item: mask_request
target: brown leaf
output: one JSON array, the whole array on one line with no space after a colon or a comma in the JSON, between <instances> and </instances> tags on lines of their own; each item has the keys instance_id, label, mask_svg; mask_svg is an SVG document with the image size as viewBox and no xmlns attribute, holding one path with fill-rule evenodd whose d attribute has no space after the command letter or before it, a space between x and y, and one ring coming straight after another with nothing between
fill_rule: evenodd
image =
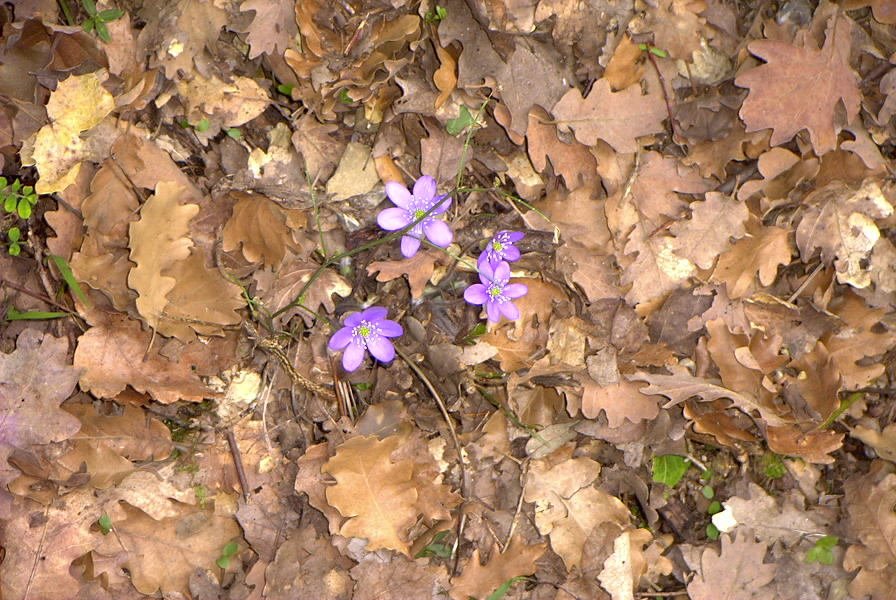
<instances>
[{"instance_id":1,"label":"brown leaf","mask_svg":"<svg viewBox=\"0 0 896 600\"><path fill-rule=\"evenodd\" d=\"M138 391L147 392L157 401L168 404L181 400L199 402L214 395L213 391L208 388L186 362L171 362L161 356L156 348L147 354L152 335L141 330L139 323L128 319L118 325L107 325L91 328L79 338L73 364L83 370L80 380L81 388L99 397L113 398L129 385Z\"/></svg>"},{"instance_id":2,"label":"brown leaf","mask_svg":"<svg viewBox=\"0 0 896 600\"><path fill-rule=\"evenodd\" d=\"M778 501L757 484L750 482L749 487L749 498L734 496L724 502L726 521L733 519L737 528L745 528L753 533L759 541L770 545L779 542L789 546L797 545L806 536L822 536L828 534L828 524L820 511L807 511L797 496L788 496ZM729 533L732 529L724 529L723 532Z\"/></svg>"},{"instance_id":3,"label":"brown leaf","mask_svg":"<svg viewBox=\"0 0 896 600\"><path fill-rule=\"evenodd\" d=\"M436 589L448 589L448 573L444 565L431 564L428 559L409 560L399 555L384 563L374 558L364 559L350 571L352 577L357 583L352 600L384 600L388 598L425 598L432 597Z\"/></svg>"},{"instance_id":4,"label":"brown leaf","mask_svg":"<svg viewBox=\"0 0 896 600\"><path fill-rule=\"evenodd\" d=\"M311 525L304 525L278 548L275 560L269 564L266 570L266 581L263 597L269 600L293 600L300 597L327 600L349 600L352 596L353 583L347 572L353 562L342 556L325 537L318 537Z\"/></svg>"},{"instance_id":5,"label":"brown leaf","mask_svg":"<svg viewBox=\"0 0 896 600\"><path fill-rule=\"evenodd\" d=\"M571 191L581 187L592 188L597 184L596 167L596 160L586 147L573 139L569 142L562 141L557 134L557 126L550 122L550 116L543 108L536 106L530 110L528 117L529 121L526 136L528 153L533 165L538 172L544 173L549 159L553 170L563 177L566 187Z\"/></svg>"},{"instance_id":6,"label":"brown leaf","mask_svg":"<svg viewBox=\"0 0 896 600\"><path fill-rule=\"evenodd\" d=\"M840 448L843 443L844 434L829 430L812 430L805 432L793 425L775 426L766 427L766 439L771 450L779 454L799 457L811 463L820 464L832 464L835 459L828 454Z\"/></svg>"},{"instance_id":7,"label":"brown leaf","mask_svg":"<svg viewBox=\"0 0 896 600\"><path fill-rule=\"evenodd\" d=\"M827 419L840 405L838 394L841 382L841 378L837 366L822 342L818 342L813 349L790 363L791 367L797 369L797 376L791 380L794 386L806 402L817 414L820 421Z\"/></svg>"},{"instance_id":8,"label":"brown leaf","mask_svg":"<svg viewBox=\"0 0 896 600\"><path fill-rule=\"evenodd\" d=\"M676 236L672 246L676 254L688 259L701 269L710 269L719 255L731 245L731 238L738 239L744 236L748 211L746 204L716 192L710 192L705 195L705 200L690 203L691 218L687 220L679 220L672 225L670 231Z\"/></svg>"},{"instance_id":9,"label":"brown leaf","mask_svg":"<svg viewBox=\"0 0 896 600\"><path fill-rule=\"evenodd\" d=\"M254 11L254 17L252 22L248 27L246 41L251 49L247 56L252 60L262 54L269 54L282 53L294 43L294 39L298 32L295 16L295 3L290 0L279 0L272 2L265 0L244 0L239 7L242 13Z\"/></svg>"},{"instance_id":10,"label":"brown leaf","mask_svg":"<svg viewBox=\"0 0 896 600\"><path fill-rule=\"evenodd\" d=\"M637 44L633 42L630 36L625 35L620 40L612 56L606 66L604 77L615 91L627 88L641 80L644 70L644 64L641 60L644 54Z\"/></svg>"},{"instance_id":11,"label":"brown leaf","mask_svg":"<svg viewBox=\"0 0 896 600\"><path fill-rule=\"evenodd\" d=\"M478 548L474 550L469 562L459 577L454 578L450 593L452 600L468 600L469 597L480 598L486 597L505 582L516 577L531 575L536 571L535 561L539 559L545 550L545 544L526 545L519 536L515 536L502 554L496 543L493 547L489 561L483 566L480 561L480 553Z\"/></svg>"},{"instance_id":12,"label":"brown leaf","mask_svg":"<svg viewBox=\"0 0 896 600\"><path fill-rule=\"evenodd\" d=\"M231 216L222 231L223 250L229 252L242 245L243 256L250 262L262 262L263 266L276 269L282 262L287 249L294 247L291 232L287 225L287 215L283 209L265 196L240 192L231 192L238 199Z\"/></svg>"},{"instance_id":13,"label":"brown leaf","mask_svg":"<svg viewBox=\"0 0 896 600\"><path fill-rule=\"evenodd\" d=\"M130 259L138 265L132 269L128 278L128 285L138 293L137 309L150 327L157 327L169 303L167 296L177 283L176 278L162 274L165 270L188 257L193 243L187 236L189 229L188 223L199 211L199 206L195 204L180 205L180 198L187 190L175 184L163 182L158 184L156 194L150 197L140 209L140 220L130 224Z\"/></svg>"},{"instance_id":14,"label":"brown leaf","mask_svg":"<svg viewBox=\"0 0 896 600\"><path fill-rule=\"evenodd\" d=\"M836 149L838 131L858 115L861 97L858 87L858 78L849 65L850 43L850 18L842 14L835 14L829 23L825 43L820 51L807 45L798 47L781 41L761 40L750 42L748 49L767 63L749 70L736 77L735 84L751 89L739 113L750 131L772 127L771 144L776 146L788 141L802 129L807 129L817 156ZM846 110L846 122L838 124L835 118L835 110L841 99ZM806 110L806 106L812 106L814 110Z\"/></svg>"},{"instance_id":15,"label":"brown leaf","mask_svg":"<svg viewBox=\"0 0 896 600\"><path fill-rule=\"evenodd\" d=\"M658 397L648 395L640 391L646 386L622 380L615 384L602 386L587 378L584 383L584 389L582 399L582 413L586 418L596 419L602 409L606 415L609 427L614 428L621 426L625 419L634 424L644 420L653 420L659 413Z\"/></svg>"},{"instance_id":16,"label":"brown leaf","mask_svg":"<svg viewBox=\"0 0 896 600\"><path fill-rule=\"evenodd\" d=\"M857 598L869 597L873 600L884 600L890 596L896 584L896 552L892 543L896 536L896 513L892 510L896 502L896 475L879 465L868 474L850 478L844 485L844 502L848 516L847 520L850 539L855 541L847 550L843 558L843 568L849 571L859 571L848 587L850 595Z\"/></svg>"},{"instance_id":17,"label":"brown leaf","mask_svg":"<svg viewBox=\"0 0 896 600\"><path fill-rule=\"evenodd\" d=\"M887 311L869 308L859 297L851 293L846 293L829 306L829 310L838 316L845 325L838 330L822 337L822 341L841 372L844 389L854 389L867 385L884 373L884 365L878 361L870 362L864 359L884 354L896 344L896 338L887 331L877 330Z\"/></svg>"},{"instance_id":18,"label":"brown leaf","mask_svg":"<svg viewBox=\"0 0 896 600\"><path fill-rule=\"evenodd\" d=\"M398 447L401 437L393 435L381 441L373 436L363 436L352 438L338 447L333 457L322 466L321 472L331 474L337 483L326 488L326 501L347 518L339 530L339 534L348 537L359 537L367 540L367 549L371 551L384 548L395 550L408 556L409 548L407 536L418 515L416 505L418 493L412 480L414 465L409 459L393 463L390 456Z\"/></svg>"},{"instance_id":19,"label":"brown leaf","mask_svg":"<svg viewBox=\"0 0 896 600\"><path fill-rule=\"evenodd\" d=\"M753 541L752 535L741 533L740 537L723 535L721 539L721 553L717 554L713 549L706 548L702 554L700 574L686 588L692 600L754 600L768 597L762 589L775 578L776 566L773 564L765 564L766 544Z\"/></svg>"},{"instance_id":20,"label":"brown leaf","mask_svg":"<svg viewBox=\"0 0 896 600\"><path fill-rule=\"evenodd\" d=\"M352 288L348 281L332 269L325 269L308 287L301 298L296 298L299 291L303 288L318 268L317 264L294 258L289 260L278 270L257 270L253 275L257 285L256 295L264 302L267 309L272 313L283 309L287 309L275 319L275 324L284 323L297 314L301 315L309 324L314 316L307 311L315 312L322 306L329 313L335 312L333 293L344 298L351 293ZM287 308L289 304L296 300L302 305Z\"/></svg>"},{"instance_id":21,"label":"brown leaf","mask_svg":"<svg viewBox=\"0 0 896 600\"><path fill-rule=\"evenodd\" d=\"M634 600L634 593L638 588L641 577L647 572L648 562L644 552L644 546L652 541L653 537L647 529L634 529L621 533L614 541L614 552L603 564L603 569L597 577L604 589L611 593L615 600Z\"/></svg>"},{"instance_id":22,"label":"brown leaf","mask_svg":"<svg viewBox=\"0 0 896 600\"><path fill-rule=\"evenodd\" d=\"M412 298L417 299L421 298L426 285L430 280L435 269L435 265L441 254L433 250L425 249L416 253L412 258L400 260L374 261L367 265L367 274L372 275L378 272L376 279L382 282L390 281L406 275L409 283Z\"/></svg>"},{"instance_id":23,"label":"brown leaf","mask_svg":"<svg viewBox=\"0 0 896 600\"><path fill-rule=\"evenodd\" d=\"M595 145L598 139L604 140L619 152L636 152L639 148L636 138L664 131L663 121L667 116L667 111L659 91L652 91L647 95L642 95L639 87L633 86L619 92L612 92L607 79L599 79L585 99L577 89L570 89L551 109L558 125L563 130L572 129L580 142L589 146Z\"/></svg>"},{"instance_id":24,"label":"brown leaf","mask_svg":"<svg viewBox=\"0 0 896 600\"><path fill-rule=\"evenodd\" d=\"M712 279L725 284L729 298L736 299L749 295L755 287L755 281L757 274L761 284L767 286L773 283L777 275L778 266L790 264L791 252L788 229L756 225L747 227L748 235L738 241L727 251L720 256L712 275Z\"/></svg>"}]
</instances>

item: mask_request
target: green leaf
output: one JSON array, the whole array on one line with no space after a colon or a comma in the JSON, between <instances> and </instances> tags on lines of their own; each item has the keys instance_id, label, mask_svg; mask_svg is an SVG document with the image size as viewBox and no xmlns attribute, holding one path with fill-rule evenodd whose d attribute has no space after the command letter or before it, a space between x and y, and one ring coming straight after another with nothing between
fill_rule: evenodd
<instances>
[{"instance_id":1,"label":"green leaf","mask_svg":"<svg viewBox=\"0 0 896 600\"><path fill-rule=\"evenodd\" d=\"M684 457L676 455L662 455L654 457L652 465L653 481L659 483L663 483L669 487L673 487L678 484L690 466L690 461Z\"/></svg>"},{"instance_id":2,"label":"green leaf","mask_svg":"<svg viewBox=\"0 0 896 600\"><path fill-rule=\"evenodd\" d=\"M461 133L468 127L475 123L475 119L470 111L467 107L462 105L460 110L459 116L454 119L448 120L446 124L446 132L450 135L455 136Z\"/></svg>"},{"instance_id":3,"label":"green leaf","mask_svg":"<svg viewBox=\"0 0 896 600\"><path fill-rule=\"evenodd\" d=\"M444 20L447 16L448 13L446 8L440 5L436 5L435 10L435 15L439 21Z\"/></svg>"},{"instance_id":4,"label":"green leaf","mask_svg":"<svg viewBox=\"0 0 896 600\"><path fill-rule=\"evenodd\" d=\"M709 485L704 485L701 489L701 493L706 499L710 499L714 498L715 494L713 487Z\"/></svg>"},{"instance_id":5,"label":"green leaf","mask_svg":"<svg viewBox=\"0 0 896 600\"><path fill-rule=\"evenodd\" d=\"M242 133L240 129L233 127L226 129L226 134L233 139L238 140L242 139Z\"/></svg>"},{"instance_id":6,"label":"green leaf","mask_svg":"<svg viewBox=\"0 0 896 600\"><path fill-rule=\"evenodd\" d=\"M217 566L223 569L227 568L232 557L238 552L239 548L238 544L234 541L231 541L223 547L220 557L216 561Z\"/></svg>"},{"instance_id":7,"label":"green leaf","mask_svg":"<svg viewBox=\"0 0 896 600\"><path fill-rule=\"evenodd\" d=\"M86 20L82 25L83 30L88 33L94 32L93 31L95 27L95 20L93 18Z\"/></svg>"},{"instance_id":8,"label":"green leaf","mask_svg":"<svg viewBox=\"0 0 896 600\"><path fill-rule=\"evenodd\" d=\"M97 18L96 25L96 29L98 37L104 42L107 43L111 42L111 36L105 23Z\"/></svg>"},{"instance_id":9,"label":"green leaf","mask_svg":"<svg viewBox=\"0 0 896 600\"><path fill-rule=\"evenodd\" d=\"M716 526L712 523L709 523L706 528L706 534L708 539L713 540L718 540L720 536L720 532Z\"/></svg>"},{"instance_id":10,"label":"green leaf","mask_svg":"<svg viewBox=\"0 0 896 600\"><path fill-rule=\"evenodd\" d=\"M9 245L8 254L11 256L19 256L21 252L21 248L20 243L14 242Z\"/></svg>"},{"instance_id":11,"label":"green leaf","mask_svg":"<svg viewBox=\"0 0 896 600\"><path fill-rule=\"evenodd\" d=\"M435 534L432 541L417 554L415 558L437 557L445 559L451 558L452 550L451 545L442 542L450 532L446 530Z\"/></svg>"},{"instance_id":12,"label":"green leaf","mask_svg":"<svg viewBox=\"0 0 896 600\"><path fill-rule=\"evenodd\" d=\"M22 194L25 196L30 196L33 194L34 190L33 186L24 186L22 189Z\"/></svg>"},{"instance_id":13,"label":"green leaf","mask_svg":"<svg viewBox=\"0 0 896 600\"><path fill-rule=\"evenodd\" d=\"M60 318L67 316L68 313L56 311L33 311L21 312L11 307L10 306L5 317L7 321L28 320L42 320Z\"/></svg>"},{"instance_id":14,"label":"green leaf","mask_svg":"<svg viewBox=\"0 0 896 600\"><path fill-rule=\"evenodd\" d=\"M73 293L86 307L91 308L92 304L75 278L67 261L62 257L55 255L49 255L59 270L63 279Z\"/></svg>"},{"instance_id":15,"label":"green leaf","mask_svg":"<svg viewBox=\"0 0 896 600\"><path fill-rule=\"evenodd\" d=\"M82 0L82 4L84 7L86 12L92 17L96 16L97 12L95 4L93 0Z\"/></svg>"},{"instance_id":16,"label":"green leaf","mask_svg":"<svg viewBox=\"0 0 896 600\"><path fill-rule=\"evenodd\" d=\"M290 84L278 84L276 87L277 91L282 94L287 96L291 96L294 86Z\"/></svg>"},{"instance_id":17,"label":"green leaf","mask_svg":"<svg viewBox=\"0 0 896 600\"><path fill-rule=\"evenodd\" d=\"M463 341L465 344L472 345L476 343L476 340L487 332L487 326L482 322L478 322L473 328L464 338Z\"/></svg>"},{"instance_id":18,"label":"green leaf","mask_svg":"<svg viewBox=\"0 0 896 600\"><path fill-rule=\"evenodd\" d=\"M0 176L0 188L5 188L8 186L8 182L6 178L2 176Z\"/></svg>"},{"instance_id":19,"label":"green leaf","mask_svg":"<svg viewBox=\"0 0 896 600\"><path fill-rule=\"evenodd\" d=\"M21 238L21 230L17 227L12 227L8 230L7 235L8 239L13 243L18 242Z\"/></svg>"},{"instance_id":20,"label":"green leaf","mask_svg":"<svg viewBox=\"0 0 896 600\"><path fill-rule=\"evenodd\" d=\"M500 585L493 593L488 596L486 600L500 600L503 598L513 585L520 581L526 580L526 577L515 577Z\"/></svg>"},{"instance_id":21,"label":"green leaf","mask_svg":"<svg viewBox=\"0 0 896 600\"><path fill-rule=\"evenodd\" d=\"M831 565L834 561L833 551L840 539L836 536L826 535L816 541L813 547L806 552L805 562L810 563L817 562L826 565Z\"/></svg>"},{"instance_id":22,"label":"green leaf","mask_svg":"<svg viewBox=\"0 0 896 600\"><path fill-rule=\"evenodd\" d=\"M32 215L32 205L26 201L22 201L18 202L17 209L17 214L21 219L26 220Z\"/></svg>"},{"instance_id":23,"label":"green leaf","mask_svg":"<svg viewBox=\"0 0 896 600\"><path fill-rule=\"evenodd\" d=\"M13 183L11 187L12 192L17 193L18 193L22 186L20 180L16 179Z\"/></svg>"},{"instance_id":24,"label":"green leaf","mask_svg":"<svg viewBox=\"0 0 896 600\"><path fill-rule=\"evenodd\" d=\"M4 210L8 213L12 213L16 212L17 204L17 198L13 194L4 198Z\"/></svg>"},{"instance_id":25,"label":"green leaf","mask_svg":"<svg viewBox=\"0 0 896 600\"><path fill-rule=\"evenodd\" d=\"M107 535L111 532L112 528L112 522L111 518L107 513L103 513L97 522L103 535Z\"/></svg>"},{"instance_id":26,"label":"green leaf","mask_svg":"<svg viewBox=\"0 0 896 600\"><path fill-rule=\"evenodd\" d=\"M778 479L784 476L788 472L782 458L778 455L773 453L769 453L762 456L761 462L765 476L771 479Z\"/></svg>"},{"instance_id":27,"label":"green leaf","mask_svg":"<svg viewBox=\"0 0 896 600\"><path fill-rule=\"evenodd\" d=\"M210 126L210 122L208 118L204 118L198 122L195 126L196 131L201 133L207 131Z\"/></svg>"},{"instance_id":28,"label":"green leaf","mask_svg":"<svg viewBox=\"0 0 896 600\"><path fill-rule=\"evenodd\" d=\"M124 11L120 9L105 9L107 10L100 11L97 16L102 21L107 23L116 20L120 18L124 15Z\"/></svg>"},{"instance_id":29,"label":"green leaf","mask_svg":"<svg viewBox=\"0 0 896 600\"><path fill-rule=\"evenodd\" d=\"M354 100L350 97L346 88L342 88L339 92L337 96L338 100L342 103L348 105L354 103Z\"/></svg>"},{"instance_id":30,"label":"green leaf","mask_svg":"<svg viewBox=\"0 0 896 600\"><path fill-rule=\"evenodd\" d=\"M710 503L707 509L707 513L710 515L714 515L720 512L722 512L723 508L721 503L717 500Z\"/></svg>"}]
</instances>

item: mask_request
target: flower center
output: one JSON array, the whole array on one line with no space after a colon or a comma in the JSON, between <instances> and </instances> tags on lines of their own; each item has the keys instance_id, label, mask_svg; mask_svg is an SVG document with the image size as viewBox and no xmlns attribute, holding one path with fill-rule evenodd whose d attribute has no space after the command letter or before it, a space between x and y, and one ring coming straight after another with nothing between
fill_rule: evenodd
<instances>
[{"instance_id":1,"label":"flower center","mask_svg":"<svg viewBox=\"0 0 896 600\"><path fill-rule=\"evenodd\" d=\"M417 209L414 211L414 215L413 217L414 221L418 221L422 219L426 214L427 211L422 209Z\"/></svg>"},{"instance_id":2,"label":"flower center","mask_svg":"<svg viewBox=\"0 0 896 600\"><path fill-rule=\"evenodd\" d=\"M366 325L362 325L357 328L357 333L363 337L367 338L370 334L370 328Z\"/></svg>"},{"instance_id":3,"label":"flower center","mask_svg":"<svg viewBox=\"0 0 896 600\"><path fill-rule=\"evenodd\" d=\"M498 252L502 251L504 247L502 243L496 240L497 241L493 241L492 246L492 247L494 251Z\"/></svg>"},{"instance_id":4,"label":"flower center","mask_svg":"<svg viewBox=\"0 0 896 600\"><path fill-rule=\"evenodd\" d=\"M502 288L497 285L492 285L488 288L487 292L490 298L495 299L499 298L502 293Z\"/></svg>"}]
</instances>

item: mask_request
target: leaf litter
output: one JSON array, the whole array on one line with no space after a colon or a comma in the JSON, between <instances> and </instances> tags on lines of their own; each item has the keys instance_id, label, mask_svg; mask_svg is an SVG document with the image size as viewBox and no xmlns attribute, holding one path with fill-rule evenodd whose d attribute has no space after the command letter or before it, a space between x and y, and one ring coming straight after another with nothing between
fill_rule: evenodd
<instances>
[{"instance_id":1,"label":"leaf litter","mask_svg":"<svg viewBox=\"0 0 896 600\"><path fill-rule=\"evenodd\" d=\"M887 1L732 3L716 0L366 2L361 1L15 2L0 12L0 165L2 169L0 387L0 596L35 600L125 598L480 598L854 598L888 600L896 584L894 349L896 262L893 183L896 17ZM40 195L29 212L16 210L23 185Z\"/></svg>"}]
</instances>

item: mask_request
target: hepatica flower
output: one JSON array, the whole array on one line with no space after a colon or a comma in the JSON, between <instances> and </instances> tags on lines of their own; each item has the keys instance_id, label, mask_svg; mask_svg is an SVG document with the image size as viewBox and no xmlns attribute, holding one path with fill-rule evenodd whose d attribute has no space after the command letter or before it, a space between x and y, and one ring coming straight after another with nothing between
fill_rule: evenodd
<instances>
[{"instance_id":1,"label":"hepatica flower","mask_svg":"<svg viewBox=\"0 0 896 600\"><path fill-rule=\"evenodd\" d=\"M438 195L436 181L431 176L423 175L413 185L413 193L398 182L387 182L385 186L386 194L395 207L385 209L378 214L377 221L382 228L388 231L397 231L419 220L401 239L401 252L404 257L409 258L416 254L424 237L437 246L445 248L453 241L453 233L448 225L438 217L447 211L452 199L446 195Z\"/></svg>"},{"instance_id":2,"label":"hepatica flower","mask_svg":"<svg viewBox=\"0 0 896 600\"><path fill-rule=\"evenodd\" d=\"M332 350L344 350L342 360L343 367L350 372L356 370L364 359L365 352L369 351L374 358L382 362L389 362L395 357L395 348L390 338L400 337L403 333L403 328L397 322L387 319L387 308L373 306L359 313L353 313L346 318L343 327L334 333L329 342L328 347Z\"/></svg>"},{"instance_id":3,"label":"hepatica flower","mask_svg":"<svg viewBox=\"0 0 896 600\"><path fill-rule=\"evenodd\" d=\"M520 311L511 300L524 296L528 290L527 285L516 283L509 283L510 275L510 267L507 262L501 261L494 267L486 261L479 266L479 275L481 283L471 285L465 290L464 295L465 300L472 305L484 305L489 322L498 323L503 316L511 320L517 320L520 316Z\"/></svg>"},{"instance_id":4,"label":"hepatica flower","mask_svg":"<svg viewBox=\"0 0 896 600\"><path fill-rule=\"evenodd\" d=\"M522 239L525 234L521 232L503 230L498 232L491 238L483 251L478 258L477 265L481 268L482 264L486 262L494 269L501 261L512 262L520 259L520 250L513 245Z\"/></svg>"}]
</instances>

